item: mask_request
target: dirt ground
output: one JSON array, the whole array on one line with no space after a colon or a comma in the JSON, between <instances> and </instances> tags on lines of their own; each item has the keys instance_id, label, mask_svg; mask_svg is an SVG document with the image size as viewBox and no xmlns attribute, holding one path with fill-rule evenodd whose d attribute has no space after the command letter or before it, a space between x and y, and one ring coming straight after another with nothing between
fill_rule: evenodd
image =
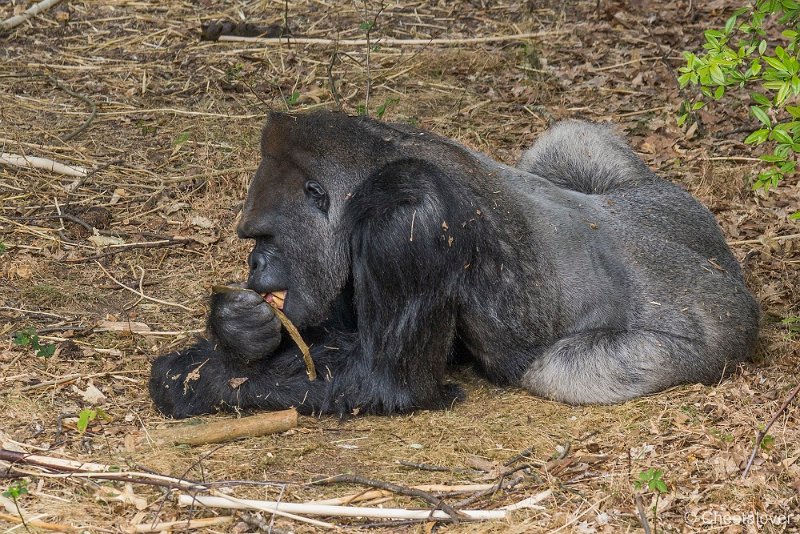
<instances>
[{"instance_id":1,"label":"dirt ground","mask_svg":"<svg viewBox=\"0 0 800 534\"><path fill-rule=\"evenodd\" d=\"M699 114L700 128L679 128L674 117L682 98L675 81L682 50L699 50L703 29L721 26L737 3L719 0L465 2L337 2L333 0L197 2L65 1L0 38L0 152L42 157L93 170L84 180L45 170L0 166L0 439L5 449L111 465L199 481L254 481L262 484L217 484L233 496L298 502L339 497L366 489L356 484L307 485L315 479L346 473L409 487L420 484L495 484L492 491L441 494L447 504L467 509L495 509L549 491L536 507L514 511L503 521L435 525L437 532L642 531L638 500L650 529L668 532L706 530L783 532L800 530L800 408L797 403L782 412L759 449L748 477L741 479L757 433L772 417L798 380L799 344L785 318L800 315L798 288L799 240L770 238L799 233L787 216L800 207L800 186L794 176L768 196L751 192L755 153L740 142L756 125L747 115L746 94ZM512 388L496 388L465 370L453 377L467 385L469 399L449 410L392 417L300 418L298 429L281 434L201 447L137 445L131 435L176 424L155 412L146 391L149 362L158 354L187 344L203 326L211 284L245 277L249 244L234 237L237 215L258 158L258 134L267 110L335 108L337 97L345 111L418 124L512 164L553 119L573 117L614 122L651 167L699 197L715 213L763 308L762 342L755 363L743 366L716 387L689 385L617 406L571 407L539 399ZM1 528L38 531L34 524L22 525L9 489L28 488L15 500L26 517L87 532L143 531L157 522L221 517L207 532L314 531L323 527L271 516L179 505L169 488L62 475L31 466L1 467ZM221 19L287 27L293 36L336 40L370 38L370 45L200 41L201 24ZM398 523L321 517L343 530L430 531L433 523ZM15 332L33 327L41 345L55 343L56 353L48 358L14 342ZM370 506L428 508L419 498L397 495L365 503ZM659 469L667 491L635 488L641 472ZM380 39L446 39L452 42L412 46ZM0 2L0 20L32 2ZM82 434L78 414L93 408L99 414ZM475 43L464 39L530 34L536 36ZM132 324L139 333L118 330Z\"/></svg>"}]
</instances>

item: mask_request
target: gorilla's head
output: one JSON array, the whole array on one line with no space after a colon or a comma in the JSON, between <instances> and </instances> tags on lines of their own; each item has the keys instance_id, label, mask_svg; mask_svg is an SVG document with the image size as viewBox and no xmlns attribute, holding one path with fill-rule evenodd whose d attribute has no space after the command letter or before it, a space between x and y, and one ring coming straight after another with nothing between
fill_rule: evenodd
<instances>
[{"instance_id":1,"label":"gorilla's head","mask_svg":"<svg viewBox=\"0 0 800 534\"><path fill-rule=\"evenodd\" d=\"M261 144L262 160L249 189L238 231L239 237L256 240L249 259L248 287L262 294L286 292L284 306L285 314L299 326L314 325L326 318L334 301L352 275L355 247L363 253L366 248L377 254L387 245L379 228L362 217L367 211L372 222L390 218L399 206L417 204L425 194L417 185L405 188L395 175L383 176L381 172L400 160L414 155L434 164L441 160L449 169L463 161L465 165L474 164L475 158L450 141L406 125L384 123L334 112L297 114L271 113L263 130ZM368 226L362 234L371 236L369 242L354 239L354 225ZM373 182L381 182L377 192Z\"/></svg>"},{"instance_id":2,"label":"gorilla's head","mask_svg":"<svg viewBox=\"0 0 800 534\"><path fill-rule=\"evenodd\" d=\"M345 205L364 178L391 157L391 131L382 139L369 133L370 128L381 129L383 125L337 113L324 112L298 115L271 113L263 130L261 144L262 159L250 187L237 231L239 237L256 240L249 258L248 287L262 294L286 291L284 311L291 320L300 326L316 324L324 318L350 275L349 236L343 234L340 226Z\"/></svg>"}]
</instances>

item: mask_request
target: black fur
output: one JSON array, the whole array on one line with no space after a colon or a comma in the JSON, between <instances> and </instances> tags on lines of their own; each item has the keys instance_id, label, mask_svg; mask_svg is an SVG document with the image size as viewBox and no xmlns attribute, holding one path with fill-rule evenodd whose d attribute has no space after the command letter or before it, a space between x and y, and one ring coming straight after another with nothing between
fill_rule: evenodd
<instances>
[{"instance_id":1,"label":"black fur","mask_svg":"<svg viewBox=\"0 0 800 534\"><path fill-rule=\"evenodd\" d=\"M248 194L238 234L255 240L247 286L254 291L215 294L209 319L209 341L155 360L149 390L160 411L178 417L231 408L277 409L295 406L303 413L391 413L448 407L463 395L457 385L446 383L446 368L457 346L495 383L518 385L540 395L574 404L618 402L686 382L715 383L751 354L757 335L758 310L711 214L687 193L655 176L632 151L606 128L587 123L563 122L541 137L516 168L506 167L446 139L410 127L324 112L301 115L271 114L263 134L261 164ZM259 294L288 289L284 310L312 346L319 378L309 382L300 354Z\"/></svg>"}]
</instances>

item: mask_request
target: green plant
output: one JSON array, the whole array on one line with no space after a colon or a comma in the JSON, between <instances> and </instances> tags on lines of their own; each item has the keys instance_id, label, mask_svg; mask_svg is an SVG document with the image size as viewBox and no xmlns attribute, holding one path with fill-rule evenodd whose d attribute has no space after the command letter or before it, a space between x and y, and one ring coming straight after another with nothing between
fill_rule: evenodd
<instances>
[{"instance_id":1,"label":"green plant","mask_svg":"<svg viewBox=\"0 0 800 534\"><path fill-rule=\"evenodd\" d=\"M2 494L4 497L9 498L15 501L23 495L28 494L27 485L27 481L23 480L18 480L20 481L13 482Z\"/></svg>"},{"instance_id":2,"label":"green plant","mask_svg":"<svg viewBox=\"0 0 800 534\"><path fill-rule=\"evenodd\" d=\"M800 335L800 316L789 316L779 321L784 325L785 325L788 331L787 338L792 339Z\"/></svg>"},{"instance_id":3,"label":"green plant","mask_svg":"<svg viewBox=\"0 0 800 534\"><path fill-rule=\"evenodd\" d=\"M655 502L653 506L653 532L657 531L656 526L659 498L661 494L668 492L668 487L666 483L663 479L663 471L659 469L651 468L644 471L640 472L638 479L634 482L634 486L637 491L649 491L655 494Z\"/></svg>"},{"instance_id":4,"label":"green plant","mask_svg":"<svg viewBox=\"0 0 800 534\"><path fill-rule=\"evenodd\" d=\"M181 132L178 136L177 135L173 142L173 147L176 149L182 145L187 141L188 141L190 137L190 133L187 131L183 131L185 132Z\"/></svg>"},{"instance_id":5,"label":"green plant","mask_svg":"<svg viewBox=\"0 0 800 534\"><path fill-rule=\"evenodd\" d=\"M97 416L97 411L93 409L83 409L79 414L78 420L76 425L77 429L81 434L85 432L88 427L90 422L94 420Z\"/></svg>"},{"instance_id":6,"label":"green plant","mask_svg":"<svg viewBox=\"0 0 800 534\"><path fill-rule=\"evenodd\" d=\"M0 254L2 254L6 252L7 251L7 247L5 243L2 241L0 241Z\"/></svg>"},{"instance_id":7,"label":"green plant","mask_svg":"<svg viewBox=\"0 0 800 534\"><path fill-rule=\"evenodd\" d=\"M35 329L30 327L16 332L13 339L13 344L20 347L29 346L33 349L36 355L45 358L52 356L55 352L56 346L55 344L41 344Z\"/></svg>"},{"instance_id":8,"label":"green plant","mask_svg":"<svg viewBox=\"0 0 800 534\"><path fill-rule=\"evenodd\" d=\"M775 439L773 435L766 434L761 440L760 445L759 443L760 448L766 451L770 450L774 447L775 443Z\"/></svg>"},{"instance_id":9,"label":"green plant","mask_svg":"<svg viewBox=\"0 0 800 534\"><path fill-rule=\"evenodd\" d=\"M751 102L750 113L759 122L758 128L745 138L744 143L771 148L771 153L764 153L759 157L766 165L754 182L753 188L767 191L777 186L781 179L795 172L800 151L800 106L797 99L800 93L800 4L795 0L756 0L754 4L737 9L721 29L710 29L705 31L704 53L697 55L691 52L684 52L685 66L679 68L679 83L682 89L690 85L699 87L701 94L681 106L678 122L683 124L708 102L721 100L728 91L737 88L749 90ZM795 212L791 218L800 219L800 212Z\"/></svg>"},{"instance_id":10,"label":"green plant","mask_svg":"<svg viewBox=\"0 0 800 534\"><path fill-rule=\"evenodd\" d=\"M399 102L399 98L389 97L384 100L384 103L378 106L376 110L376 114L377 118L381 119L385 113L388 108L389 107Z\"/></svg>"},{"instance_id":11,"label":"green plant","mask_svg":"<svg viewBox=\"0 0 800 534\"><path fill-rule=\"evenodd\" d=\"M293 106L297 104L301 95L299 91L293 91L290 96L286 97L286 102L289 107Z\"/></svg>"},{"instance_id":12,"label":"green plant","mask_svg":"<svg viewBox=\"0 0 800 534\"><path fill-rule=\"evenodd\" d=\"M27 487L27 480L17 480L19 481L12 482L2 494L2 496L12 500L16 508L16 510L23 524L27 527L25 520L19 505L18 500L21 496L29 493Z\"/></svg>"},{"instance_id":13,"label":"green plant","mask_svg":"<svg viewBox=\"0 0 800 534\"><path fill-rule=\"evenodd\" d=\"M227 68L225 73L227 82L231 83L240 78L242 74L245 66L241 63L237 63L234 65L232 65Z\"/></svg>"}]
</instances>

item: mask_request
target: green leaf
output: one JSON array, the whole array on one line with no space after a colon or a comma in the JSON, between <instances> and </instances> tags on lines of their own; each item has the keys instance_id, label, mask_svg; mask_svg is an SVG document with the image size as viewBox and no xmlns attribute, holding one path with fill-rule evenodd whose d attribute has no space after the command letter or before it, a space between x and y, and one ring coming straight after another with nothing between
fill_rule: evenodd
<instances>
[{"instance_id":1,"label":"green leaf","mask_svg":"<svg viewBox=\"0 0 800 534\"><path fill-rule=\"evenodd\" d=\"M772 139L781 143L792 144L793 140L785 131L780 130L776 128L772 131L771 135Z\"/></svg>"},{"instance_id":2,"label":"green leaf","mask_svg":"<svg viewBox=\"0 0 800 534\"><path fill-rule=\"evenodd\" d=\"M294 106L298 102L301 95L299 91L293 91L291 95L290 96L286 98L287 105L290 106Z\"/></svg>"},{"instance_id":3,"label":"green leaf","mask_svg":"<svg viewBox=\"0 0 800 534\"><path fill-rule=\"evenodd\" d=\"M31 329L25 329L16 332L13 339L13 344L19 346L28 346L31 342L31 337L32 333Z\"/></svg>"},{"instance_id":4,"label":"green leaf","mask_svg":"<svg viewBox=\"0 0 800 534\"><path fill-rule=\"evenodd\" d=\"M7 250L7 247L5 243L1 241L0 242L0 254L4 254Z\"/></svg>"},{"instance_id":5,"label":"green leaf","mask_svg":"<svg viewBox=\"0 0 800 534\"><path fill-rule=\"evenodd\" d=\"M659 480L654 481L655 488L654 489L656 490L660 493L665 493L669 490L666 484L663 480L659 479Z\"/></svg>"},{"instance_id":6,"label":"green leaf","mask_svg":"<svg viewBox=\"0 0 800 534\"><path fill-rule=\"evenodd\" d=\"M765 106L771 106L771 103L769 99L765 96L759 93L755 92L754 92L750 94L752 100L753 100L758 104Z\"/></svg>"},{"instance_id":7,"label":"green leaf","mask_svg":"<svg viewBox=\"0 0 800 534\"><path fill-rule=\"evenodd\" d=\"M770 130L766 129L760 129L751 133L744 141L745 144L753 144L757 145L761 144L767 140L770 132Z\"/></svg>"},{"instance_id":8,"label":"green leaf","mask_svg":"<svg viewBox=\"0 0 800 534\"><path fill-rule=\"evenodd\" d=\"M183 144L187 141L188 141L190 137L190 133L188 132L181 132L175 139L173 142L173 147L177 147Z\"/></svg>"},{"instance_id":9,"label":"green leaf","mask_svg":"<svg viewBox=\"0 0 800 534\"><path fill-rule=\"evenodd\" d=\"M784 108L795 118L800 118L800 106L794 106L788 105Z\"/></svg>"},{"instance_id":10,"label":"green leaf","mask_svg":"<svg viewBox=\"0 0 800 534\"><path fill-rule=\"evenodd\" d=\"M767 56L762 56L765 61L776 70L786 73L788 72L788 68L782 61L775 57Z\"/></svg>"},{"instance_id":11,"label":"green leaf","mask_svg":"<svg viewBox=\"0 0 800 534\"><path fill-rule=\"evenodd\" d=\"M96 410L88 409L83 409L79 414L78 422L76 426L78 431L82 434L86 431L88 427L90 422L96 418L97 414Z\"/></svg>"},{"instance_id":12,"label":"green leaf","mask_svg":"<svg viewBox=\"0 0 800 534\"><path fill-rule=\"evenodd\" d=\"M47 358L51 356L55 353L56 348L56 344L46 344L39 347L37 351L36 350L36 355L42 357Z\"/></svg>"},{"instance_id":13,"label":"green leaf","mask_svg":"<svg viewBox=\"0 0 800 534\"><path fill-rule=\"evenodd\" d=\"M714 100L718 100L724 95L725 91L725 86L721 85L715 90L714 95Z\"/></svg>"},{"instance_id":14,"label":"green leaf","mask_svg":"<svg viewBox=\"0 0 800 534\"><path fill-rule=\"evenodd\" d=\"M360 23L359 27L362 31L366 32L370 32L373 28L374 27L374 23L369 21L364 21Z\"/></svg>"},{"instance_id":15,"label":"green leaf","mask_svg":"<svg viewBox=\"0 0 800 534\"><path fill-rule=\"evenodd\" d=\"M737 20L737 15L733 15L727 20L725 25L724 30L726 34L730 34Z\"/></svg>"},{"instance_id":16,"label":"green leaf","mask_svg":"<svg viewBox=\"0 0 800 534\"><path fill-rule=\"evenodd\" d=\"M717 64L712 64L709 70L709 73L713 82L719 85L725 85L725 77L719 65Z\"/></svg>"},{"instance_id":17,"label":"green leaf","mask_svg":"<svg viewBox=\"0 0 800 534\"><path fill-rule=\"evenodd\" d=\"M695 102L691 107L691 111L696 111L704 107L706 103L703 101L697 101L699 102Z\"/></svg>"},{"instance_id":18,"label":"green leaf","mask_svg":"<svg viewBox=\"0 0 800 534\"><path fill-rule=\"evenodd\" d=\"M758 48L759 54L763 55L766 50L767 46L767 41L762 39L759 44Z\"/></svg>"},{"instance_id":19,"label":"green leaf","mask_svg":"<svg viewBox=\"0 0 800 534\"><path fill-rule=\"evenodd\" d=\"M677 124L678 126L682 126L686 121L688 117L688 113L684 113L684 114L678 116L677 120Z\"/></svg>"},{"instance_id":20,"label":"green leaf","mask_svg":"<svg viewBox=\"0 0 800 534\"><path fill-rule=\"evenodd\" d=\"M776 104L780 106L780 105L784 103L789 94L791 90L791 85L788 81L783 83L776 96Z\"/></svg>"},{"instance_id":21,"label":"green leaf","mask_svg":"<svg viewBox=\"0 0 800 534\"><path fill-rule=\"evenodd\" d=\"M771 126L771 122L766 112L763 108L756 106L751 106L751 111L756 118L766 126L769 127Z\"/></svg>"},{"instance_id":22,"label":"green leaf","mask_svg":"<svg viewBox=\"0 0 800 534\"><path fill-rule=\"evenodd\" d=\"M788 216L791 221L792 220L800 220L800 211L797 211Z\"/></svg>"}]
</instances>

